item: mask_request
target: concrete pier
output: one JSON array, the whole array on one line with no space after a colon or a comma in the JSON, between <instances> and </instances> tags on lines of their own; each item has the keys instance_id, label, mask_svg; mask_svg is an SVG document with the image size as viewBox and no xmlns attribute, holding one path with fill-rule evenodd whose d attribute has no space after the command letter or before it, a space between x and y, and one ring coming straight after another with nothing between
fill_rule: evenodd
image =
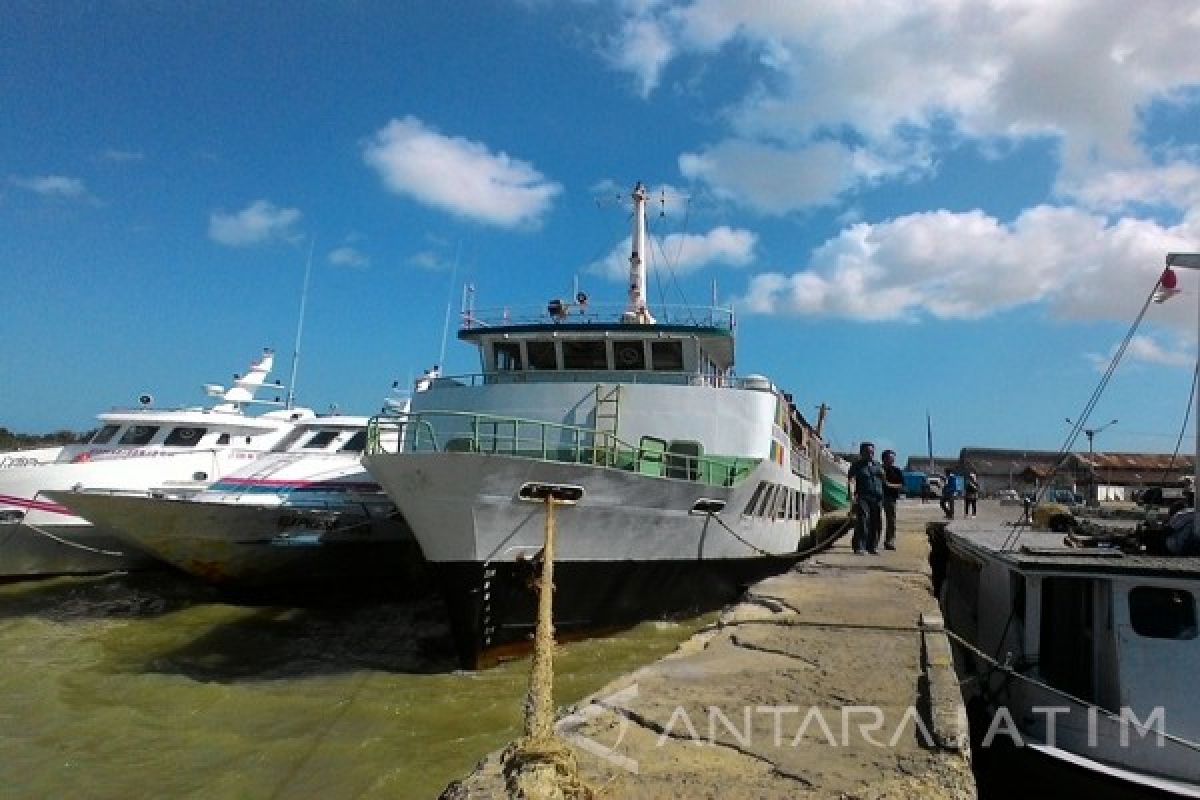
<instances>
[{"instance_id":1,"label":"concrete pier","mask_svg":"<svg viewBox=\"0 0 1200 800\"><path fill-rule=\"evenodd\" d=\"M692 637L670 656L616 680L559 717L556 730L576 754L582 781L604 798L974 798L965 715L936 600L931 593L925 523L940 515L935 504L901 501L899 549L861 556L851 553L848 535L829 551L754 586L741 602L722 612L717 623ZM491 754L469 776L447 788L442 797L456 799L505 797L498 752Z\"/></svg>"}]
</instances>

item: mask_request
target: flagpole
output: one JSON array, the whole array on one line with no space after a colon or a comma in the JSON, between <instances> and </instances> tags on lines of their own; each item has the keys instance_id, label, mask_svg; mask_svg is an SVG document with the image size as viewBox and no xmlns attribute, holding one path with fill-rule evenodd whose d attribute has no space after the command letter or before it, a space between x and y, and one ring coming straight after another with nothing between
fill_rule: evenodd
<instances>
[{"instance_id":1,"label":"flagpole","mask_svg":"<svg viewBox=\"0 0 1200 800\"><path fill-rule=\"evenodd\" d=\"M1196 513L1196 493L1200 488L1200 420L1197 420L1197 412L1200 408L1200 381L1196 381L1196 395L1193 407L1193 416L1195 431L1195 444L1193 486L1193 534L1200 539L1200 513ZM1200 253L1168 253L1166 257L1166 266L1168 270L1172 267L1179 267L1200 270ZM1197 317L1197 370L1200 371L1200 287L1196 293L1198 298Z\"/></svg>"},{"instance_id":2,"label":"flagpole","mask_svg":"<svg viewBox=\"0 0 1200 800\"><path fill-rule=\"evenodd\" d=\"M935 465L933 452L932 437L931 419L928 409L927 412L927 442L929 462L929 474L932 475L935 470Z\"/></svg>"}]
</instances>

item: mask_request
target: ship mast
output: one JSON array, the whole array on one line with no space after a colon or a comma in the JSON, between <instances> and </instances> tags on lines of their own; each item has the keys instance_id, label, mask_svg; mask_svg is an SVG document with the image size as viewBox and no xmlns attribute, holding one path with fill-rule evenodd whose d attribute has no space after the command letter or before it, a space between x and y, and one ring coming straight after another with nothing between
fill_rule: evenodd
<instances>
[{"instance_id":1,"label":"ship mast","mask_svg":"<svg viewBox=\"0 0 1200 800\"><path fill-rule=\"evenodd\" d=\"M646 303L646 233L645 212L647 192L640 180L635 186L632 193L634 208L632 236L632 249L630 257L629 297L627 308L622 317L622 322L637 324L655 324L655 320L648 310Z\"/></svg>"}]
</instances>

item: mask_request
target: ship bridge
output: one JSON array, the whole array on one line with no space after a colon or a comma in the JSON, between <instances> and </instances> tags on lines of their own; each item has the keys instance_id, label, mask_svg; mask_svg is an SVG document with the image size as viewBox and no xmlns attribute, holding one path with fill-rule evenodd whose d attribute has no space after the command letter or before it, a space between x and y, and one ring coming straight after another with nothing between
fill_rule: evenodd
<instances>
[{"instance_id":1,"label":"ship bridge","mask_svg":"<svg viewBox=\"0 0 1200 800\"><path fill-rule=\"evenodd\" d=\"M650 324L625 320L619 313L578 305L574 308L556 300L549 303L544 313L515 315L506 310L495 314L469 313L457 337L478 346L483 383L597 381L726 385L732 380L734 361L734 318L731 310L718 308L671 308L660 310L660 319Z\"/></svg>"}]
</instances>

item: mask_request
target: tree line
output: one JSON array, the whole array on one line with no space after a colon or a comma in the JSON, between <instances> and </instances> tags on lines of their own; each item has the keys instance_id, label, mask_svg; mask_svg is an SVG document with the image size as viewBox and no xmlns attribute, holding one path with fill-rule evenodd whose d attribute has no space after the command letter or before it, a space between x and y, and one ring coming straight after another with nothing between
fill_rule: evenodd
<instances>
[{"instance_id":1,"label":"tree line","mask_svg":"<svg viewBox=\"0 0 1200 800\"><path fill-rule=\"evenodd\" d=\"M82 432L63 430L40 434L31 434L17 433L10 431L6 428L0 426L0 451L6 450L27 449L64 444L83 442L90 438L95 431L93 430Z\"/></svg>"}]
</instances>

